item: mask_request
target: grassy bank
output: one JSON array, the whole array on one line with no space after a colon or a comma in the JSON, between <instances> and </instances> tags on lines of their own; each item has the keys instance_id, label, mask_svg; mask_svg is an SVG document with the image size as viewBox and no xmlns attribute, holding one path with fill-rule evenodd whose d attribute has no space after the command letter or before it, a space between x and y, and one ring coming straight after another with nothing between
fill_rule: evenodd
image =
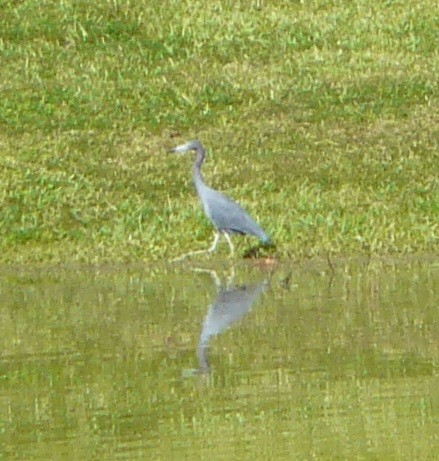
<instances>
[{"instance_id":1,"label":"grassy bank","mask_svg":"<svg viewBox=\"0 0 439 461\"><path fill-rule=\"evenodd\" d=\"M277 246L265 254L306 257L323 254L400 253L436 252L438 248L439 184L439 84L439 19L436 1L274 2L251 1L90 1L57 1L2 2L0 20L0 81L2 92L0 103L0 262L109 261L155 260L211 244L212 228L202 214L191 183L191 157L168 156L165 149L197 136L209 149L205 172L206 181L242 202L274 239ZM246 240L239 249L241 256L254 241Z\"/></svg>"}]
</instances>

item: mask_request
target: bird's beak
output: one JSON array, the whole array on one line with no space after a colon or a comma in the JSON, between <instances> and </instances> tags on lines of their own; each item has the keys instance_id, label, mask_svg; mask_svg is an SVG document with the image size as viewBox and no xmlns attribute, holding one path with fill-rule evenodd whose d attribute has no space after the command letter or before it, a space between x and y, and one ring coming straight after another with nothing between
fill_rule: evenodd
<instances>
[{"instance_id":1,"label":"bird's beak","mask_svg":"<svg viewBox=\"0 0 439 461\"><path fill-rule=\"evenodd\" d=\"M181 154L187 152L189 147L189 145L188 143L176 147L169 150L169 152L175 153L179 153Z\"/></svg>"},{"instance_id":2,"label":"bird's beak","mask_svg":"<svg viewBox=\"0 0 439 461\"><path fill-rule=\"evenodd\" d=\"M180 154L180 155L184 153L186 151L179 150L178 147L174 147L176 148L171 148L167 149L167 152L173 154Z\"/></svg>"}]
</instances>

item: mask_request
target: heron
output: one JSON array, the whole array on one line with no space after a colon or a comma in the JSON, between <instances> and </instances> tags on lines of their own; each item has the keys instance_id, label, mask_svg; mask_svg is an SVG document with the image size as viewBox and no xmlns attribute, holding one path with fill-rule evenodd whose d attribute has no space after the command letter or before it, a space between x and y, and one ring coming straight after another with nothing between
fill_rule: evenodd
<instances>
[{"instance_id":1,"label":"heron","mask_svg":"<svg viewBox=\"0 0 439 461\"><path fill-rule=\"evenodd\" d=\"M212 223L216 230L213 243L209 249L194 251L186 254L177 259L182 259L188 256L199 253L212 253L216 248L222 234L229 244L230 250L230 255L234 256L234 246L230 237L230 234L252 235L259 238L265 246L271 244L271 239L266 233L240 205L230 198L208 186L205 182L201 172L201 168L205 160L206 152L203 146L199 140L194 140L187 143L171 149L171 152L182 153L193 151L197 153L193 169L193 178L197 193L202 204L205 213Z\"/></svg>"}]
</instances>

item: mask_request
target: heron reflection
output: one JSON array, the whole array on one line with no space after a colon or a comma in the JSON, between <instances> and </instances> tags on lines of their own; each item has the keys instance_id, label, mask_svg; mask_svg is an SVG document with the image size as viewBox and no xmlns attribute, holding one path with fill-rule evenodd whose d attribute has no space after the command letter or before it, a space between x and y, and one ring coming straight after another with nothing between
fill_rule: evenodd
<instances>
[{"instance_id":1,"label":"heron reflection","mask_svg":"<svg viewBox=\"0 0 439 461\"><path fill-rule=\"evenodd\" d=\"M224 289L217 275L214 271L209 271L215 282L218 290L218 294L215 300L210 306L207 315L205 316L198 346L199 372L208 372L210 368L208 356L210 342L213 337L217 336L246 315L268 286L268 279L255 284L233 286L231 279Z\"/></svg>"}]
</instances>

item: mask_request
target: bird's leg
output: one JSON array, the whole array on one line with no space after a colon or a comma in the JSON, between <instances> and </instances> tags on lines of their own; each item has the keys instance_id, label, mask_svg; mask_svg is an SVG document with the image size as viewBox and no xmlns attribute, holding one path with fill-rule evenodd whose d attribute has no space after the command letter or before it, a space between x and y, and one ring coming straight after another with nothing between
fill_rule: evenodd
<instances>
[{"instance_id":1,"label":"bird's leg","mask_svg":"<svg viewBox=\"0 0 439 461\"><path fill-rule=\"evenodd\" d=\"M207 252L211 253L215 250L220 239L221 234L218 232L216 232L215 235L214 240L211 246L207 251Z\"/></svg>"},{"instance_id":2,"label":"bird's leg","mask_svg":"<svg viewBox=\"0 0 439 461\"><path fill-rule=\"evenodd\" d=\"M198 254L205 253L209 250L197 250L187 253L184 254L178 257L171 260L173 262L181 261L181 260L185 259L190 256L192 256Z\"/></svg>"},{"instance_id":3,"label":"bird's leg","mask_svg":"<svg viewBox=\"0 0 439 461\"><path fill-rule=\"evenodd\" d=\"M221 281L217 274L218 273L214 270L209 270L202 268L195 267L197 268L192 268L192 269L194 272L205 273L210 274L210 275L214 281L217 288L220 289L221 287Z\"/></svg>"},{"instance_id":4,"label":"bird's leg","mask_svg":"<svg viewBox=\"0 0 439 461\"><path fill-rule=\"evenodd\" d=\"M213 243L209 249L205 250L196 250L182 255L171 260L174 262L180 261L190 256L203 253L212 253L215 249L217 245L220 238L220 233L216 232L218 233L215 233L215 237Z\"/></svg>"},{"instance_id":5,"label":"bird's leg","mask_svg":"<svg viewBox=\"0 0 439 461\"><path fill-rule=\"evenodd\" d=\"M227 289L231 289L233 287L232 283L235 277L235 267L233 264L231 267L231 271L229 277L227 279L227 286L226 284Z\"/></svg>"},{"instance_id":6,"label":"bird's leg","mask_svg":"<svg viewBox=\"0 0 439 461\"><path fill-rule=\"evenodd\" d=\"M231 256L234 256L234 246L230 237L228 233L226 232L224 232L224 235L228 243L230 248L230 252Z\"/></svg>"}]
</instances>

